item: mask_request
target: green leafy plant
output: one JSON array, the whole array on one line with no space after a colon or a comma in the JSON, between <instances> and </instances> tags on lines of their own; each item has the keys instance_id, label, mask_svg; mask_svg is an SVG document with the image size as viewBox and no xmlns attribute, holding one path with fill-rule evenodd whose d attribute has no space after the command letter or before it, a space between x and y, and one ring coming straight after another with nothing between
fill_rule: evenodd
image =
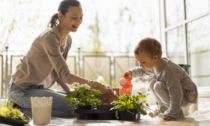
<instances>
[{"instance_id":1,"label":"green leafy plant","mask_svg":"<svg viewBox=\"0 0 210 126\"><path fill-rule=\"evenodd\" d=\"M14 119L26 121L26 119L23 113L17 108L13 108L13 104L9 104L9 98L10 100L11 95L8 99L7 103L5 104L0 105L0 116L1 116Z\"/></svg>"},{"instance_id":2,"label":"green leafy plant","mask_svg":"<svg viewBox=\"0 0 210 126\"><path fill-rule=\"evenodd\" d=\"M96 90L92 89L89 85L85 84L81 84L81 85L77 83L76 83L74 84L73 85L74 91L72 91L72 93L67 95L65 98L69 99L70 101L69 105L84 106L101 105L102 103L102 102L99 98L99 97L102 93L98 90Z\"/></svg>"},{"instance_id":3,"label":"green leafy plant","mask_svg":"<svg viewBox=\"0 0 210 126\"><path fill-rule=\"evenodd\" d=\"M118 114L120 110L121 111L125 111L125 110L132 114L135 114L131 112L128 110L134 109L138 110L136 111L138 112L142 114L142 115L146 115L147 114L146 109L149 106L147 102L146 104L146 99L145 101L146 96L140 93L139 94L139 95L128 96L128 95L121 96L120 95L119 100L113 101L113 105L114 104L116 105L111 109L115 109L116 110L116 114L115 115L118 120L119 118Z\"/></svg>"},{"instance_id":4,"label":"green leafy plant","mask_svg":"<svg viewBox=\"0 0 210 126\"><path fill-rule=\"evenodd\" d=\"M11 107L13 106L0 105L0 116L11 118L21 120L26 121L26 119L24 115L19 109L15 108Z\"/></svg>"}]
</instances>

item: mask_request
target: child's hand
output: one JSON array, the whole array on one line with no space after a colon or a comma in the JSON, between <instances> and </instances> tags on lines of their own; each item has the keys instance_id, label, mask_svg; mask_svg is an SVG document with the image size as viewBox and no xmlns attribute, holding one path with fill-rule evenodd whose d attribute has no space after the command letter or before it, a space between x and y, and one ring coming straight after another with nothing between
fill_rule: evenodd
<instances>
[{"instance_id":1,"label":"child's hand","mask_svg":"<svg viewBox=\"0 0 210 126\"><path fill-rule=\"evenodd\" d=\"M165 116L162 118L166 121L170 121L174 119L173 118L169 116Z\"/></svg>"},{"instance_id":2,"label":"child's hand","mask_svg":"<svg viewBox=\"0 0 210 126\"><path fill-rule=\"evenodd\" d=\"M132 76L131 72L125 72L124 74L124 78L128 79L129 77L131 80Z\"/></svg>"}]
</instances>

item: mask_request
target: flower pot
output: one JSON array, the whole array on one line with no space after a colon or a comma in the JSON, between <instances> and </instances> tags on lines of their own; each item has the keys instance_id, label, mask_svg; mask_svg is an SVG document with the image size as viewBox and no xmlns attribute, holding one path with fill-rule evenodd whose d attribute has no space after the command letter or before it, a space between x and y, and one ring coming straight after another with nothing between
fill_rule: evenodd
<instances>
[{"instance_id":1,"label":"flower pot","mask_svg":"<svg viewBox=\"0 0 210 126\"><path fill-rule=\"evenodd\" d=\"M140 113L135 109L130 109L127 111L128 110L120 111L119 112L119 120L139 120L140 118Z\"/></svg>"}]
</instances>

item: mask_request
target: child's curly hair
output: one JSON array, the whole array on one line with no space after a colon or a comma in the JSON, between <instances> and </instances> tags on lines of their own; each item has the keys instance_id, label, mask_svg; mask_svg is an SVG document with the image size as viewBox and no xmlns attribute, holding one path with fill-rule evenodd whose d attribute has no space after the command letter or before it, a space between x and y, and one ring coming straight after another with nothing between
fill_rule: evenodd
<instances>
[{"instance_id":1,"label":"child's curly hair","mask_svg":"<svg viewBox=\"0 0 210 126\"><path fill-rule=\"evenodd\" d=\"M162 48L160 42L159 43L156 39L152 38L145 38L141 40L137 45L134 51L135 56L136 55L139 55L140 53L145 52L145 53L150 55L151 57L155 55L159 56L160 58L162 55Z\"/></svg>"}]
</instances>

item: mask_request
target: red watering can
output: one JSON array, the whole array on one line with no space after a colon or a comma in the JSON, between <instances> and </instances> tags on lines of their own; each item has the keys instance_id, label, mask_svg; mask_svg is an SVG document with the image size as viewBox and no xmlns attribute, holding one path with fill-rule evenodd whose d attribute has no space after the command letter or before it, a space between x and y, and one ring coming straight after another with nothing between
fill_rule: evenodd
<instances>
[{"instance_id":1,"label":"red watering can","mask_svg":"<svg viewBox=\"0 0 210 126\"><path fill-rule=\"evenodd\" d=\"M132 86L131 81L131 79L129 77L125 76L125 77L120 79L119 83L122 88L120 90L120 96L124 96L122 95L127 94L129 97L131 95L132 91L133 84Z\"/></svg>"}]
</instances>

